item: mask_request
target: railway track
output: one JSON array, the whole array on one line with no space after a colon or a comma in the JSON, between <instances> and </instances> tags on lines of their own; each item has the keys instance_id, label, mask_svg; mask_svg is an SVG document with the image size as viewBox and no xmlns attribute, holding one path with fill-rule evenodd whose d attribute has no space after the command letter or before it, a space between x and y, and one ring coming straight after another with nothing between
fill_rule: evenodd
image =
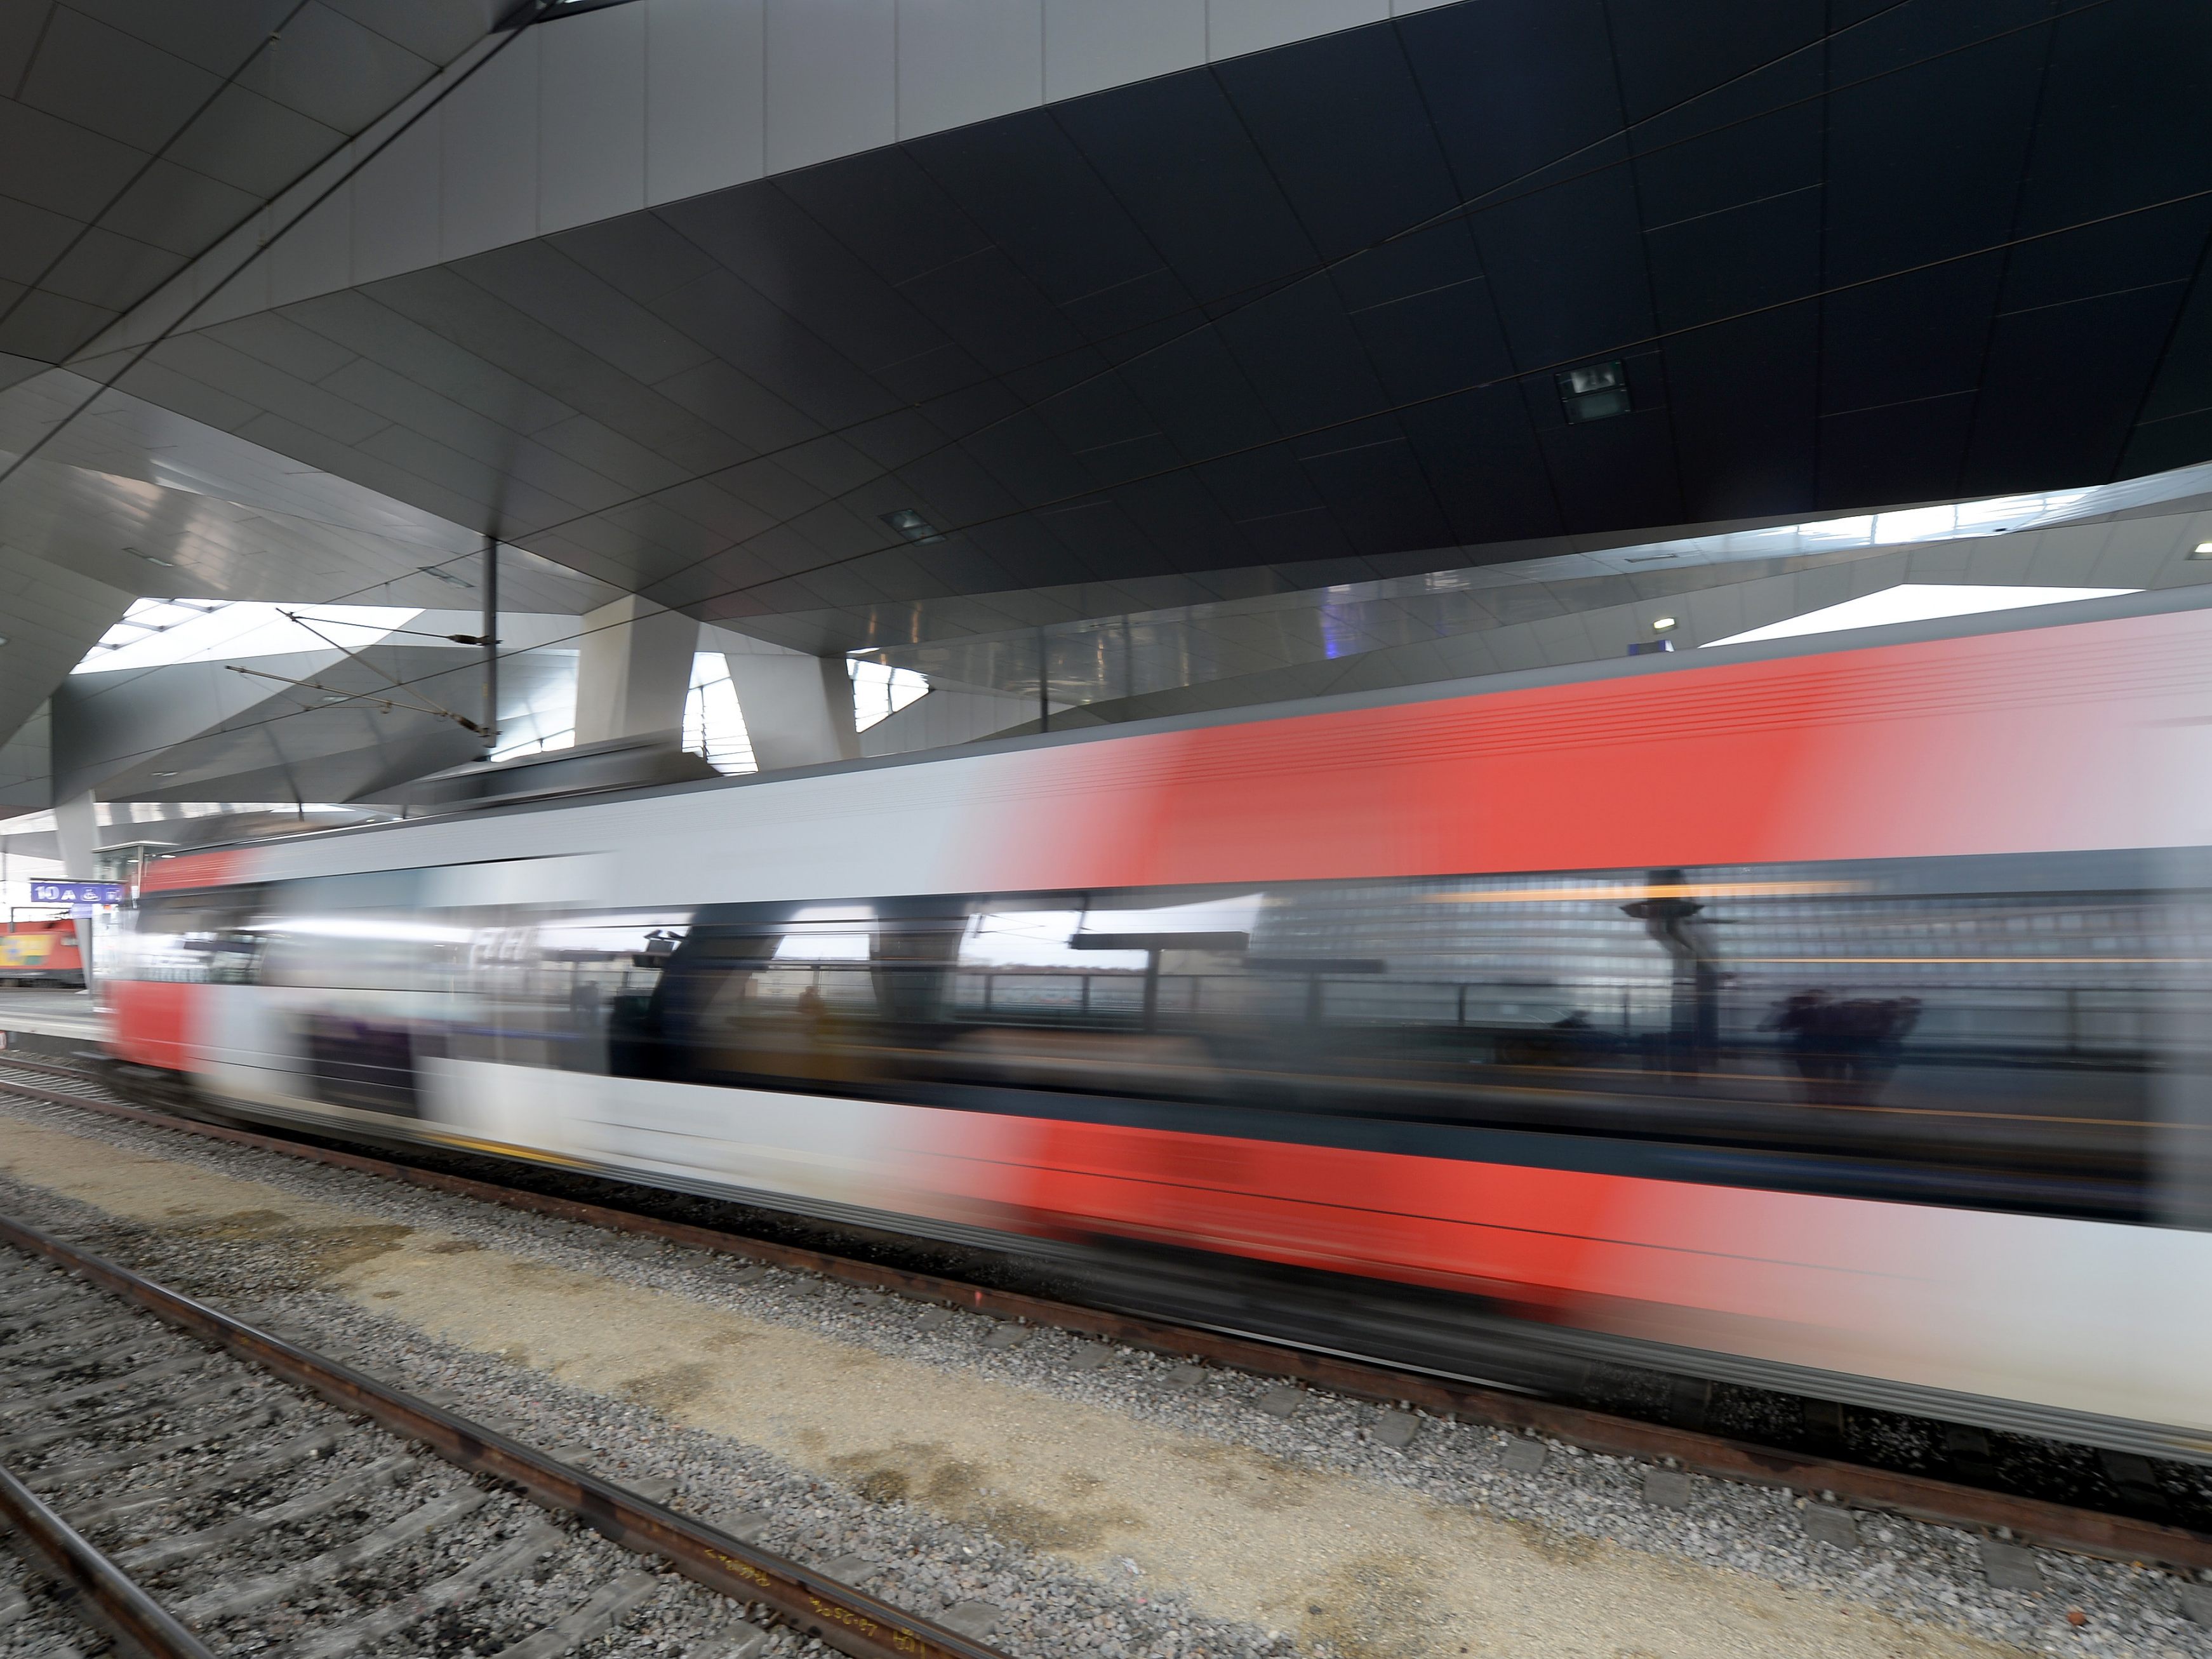
<instances>
[{"instance_id":1,"label":"railway track","mask_svg":"<svg viewBox=\"0 0 2212 1659\"><path fill-rule=\"evenodd\" d=\"M1367 1401L1512 1429L1674 1471L1787 1490L1814 1500L1806 1510L1808 1533L1829 1541L1855 1534L1861 1516L1890 1514L1978 1532L1993 1559L2023 1542L2113 1560L2212 1575L2212 1530L1723 1435L1515 1393L1218 1330L1183 1326L703 1226L660 1216L293 1139L200 1121L121 1102L80 1068L8 1057L0 1060L0 1091L320 1164L551 1218L650 1238L892 1294L1191 1359ZM2157 1501L2147 1460L2098 1455L2113 1486ZM2212 1623L2212 1587L2184 1586L2183 1600L2200 1622ZM1954 1434L1961 1468L1975 1466L1977 1431Z\"/></svg>"},{"instance_id":2,"label":"railway track","mask_svg":"<svg viewBox=\"0 0 2212 1659\"><path fill-rule=\"evenodd\" d=\"M0 1583L0 1648L67 1655L97 1644L63 1632L71 1613L128 1652L177 1659L247 1651L276 1659L349 1659L374 1653L462 1652L512 1659L559 1659L615 1635L680 1577L859 1659L1001 1659L994 1649L738 1538L721 1528L461 1414L456 1402L409 1394L274 1330L208 1305L9 1216L0 1218L0 1513L37 1575ZM744 1659L765 1644L765 1632L732 1612L712 1659ZM21 1644L11 1626L44 1639Z\"/></svg>"}]
</instances>

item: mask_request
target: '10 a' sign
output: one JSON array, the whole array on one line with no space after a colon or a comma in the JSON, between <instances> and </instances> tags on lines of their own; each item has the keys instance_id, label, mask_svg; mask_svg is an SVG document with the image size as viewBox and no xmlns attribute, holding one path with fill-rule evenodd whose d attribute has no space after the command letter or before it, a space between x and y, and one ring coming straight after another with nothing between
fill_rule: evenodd
<instances>
[{"instance_id":1,"label":"'10 a' sign","mask_svg":"<svg viewBox=\"0 0 2212 1659\"><path fill-rule=\"evenodd\" d=\"M122 903L127 895L125 884L97 881L33 880L30 884L30 902L34 904L109 905Z\"/></svg>"}]
</instances>

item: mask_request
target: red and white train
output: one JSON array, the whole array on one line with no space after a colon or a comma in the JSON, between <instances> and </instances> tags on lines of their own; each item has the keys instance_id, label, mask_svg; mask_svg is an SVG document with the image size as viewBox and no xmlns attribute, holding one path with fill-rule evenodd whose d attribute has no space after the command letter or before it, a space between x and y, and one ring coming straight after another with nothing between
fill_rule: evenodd
<instances>
[{"instance_id":1,"label":"red and white train","mask_svg":"<svg viewBox=\"0 0 2212 1659\"><path fill-rule=\"evenodd\" d=\"M117 1055L230 1115L551 1161L843 1220L1048 1255L1122 1302L1528 1387L1562 1386L1594 1364L1647 1365L2190 1458L2212 1456L2212 612L2110 599L2056 627L2005 617L1946 638L1923 624L1848 650L1757 646L1318 704L1000 742L956 754L480 811L180 857L156 865L106 990Z\"/></svg>"}]
</instances>

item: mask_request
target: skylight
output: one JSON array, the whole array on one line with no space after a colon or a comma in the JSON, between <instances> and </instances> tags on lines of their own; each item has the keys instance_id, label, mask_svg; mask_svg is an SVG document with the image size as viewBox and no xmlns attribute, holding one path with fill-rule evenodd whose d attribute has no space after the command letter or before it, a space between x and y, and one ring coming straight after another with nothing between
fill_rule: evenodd
<instances>
[{"instance_id":1,"label":"skylight","mask_svg":"<svg viewBox=\"0 0 2212 1659\"><path fill-rule=\"evenodd\" d=\"M1708 647L1880 626L1891 623L1970 615L2120 595L2142 591L2131 588L2075 588L1933 584L1901 584L1885 590L1706 643Z\"/></svg>"},{"instance_id":2,"label":"skylight","mask_svg":"<svg viewBox=\"0 0 2212 1659\"><path fill-rule=\"evenodd\" d=\"M690 752L700 755L725 775L750 774L759 769L724 656L717 652L695 654L691 685L685 708L683 747Z\"/></svg>"},{"instance_id":3,"label":"skylight","mask_svg":"<svg viewBox=\"0 0 2212 1659\"><path fill-rule=\"evenodd\" d=\"M145 599L135 601L72 672L106 672L331 649L360 650L420 613L416 609L337 605L281 607L267 603ZM288 609L313 627L282 615Z\"/></svg>"},{"instance_id":4,"label":"skylight","mask_svg":"<svg viewBox=\"0 0 2212 1659\"><path fill-rule=\"evenodd\" d=\"M858 657L848 657L848 670L852 680L855 731L865 731L927 695L930 689L927 680L919 672Z\"/></svg>"}]
</instances>

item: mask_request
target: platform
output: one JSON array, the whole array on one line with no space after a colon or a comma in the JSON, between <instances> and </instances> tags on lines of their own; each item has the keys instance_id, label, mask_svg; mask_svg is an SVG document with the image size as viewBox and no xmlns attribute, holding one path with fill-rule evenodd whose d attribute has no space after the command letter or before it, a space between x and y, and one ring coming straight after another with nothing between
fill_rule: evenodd
<instances>
[{"instance_id":1,"label":"platform","mask_svg":"<svg viewBox=\"0 0 2212 1659\"><path fill-rule=\"evenodd\" d=\"M59 988L0 990L0 1032L32 1034L41 1036L98 1042L101 1034L93 997L88 993Z\"/></svg>"}]
</instances>

